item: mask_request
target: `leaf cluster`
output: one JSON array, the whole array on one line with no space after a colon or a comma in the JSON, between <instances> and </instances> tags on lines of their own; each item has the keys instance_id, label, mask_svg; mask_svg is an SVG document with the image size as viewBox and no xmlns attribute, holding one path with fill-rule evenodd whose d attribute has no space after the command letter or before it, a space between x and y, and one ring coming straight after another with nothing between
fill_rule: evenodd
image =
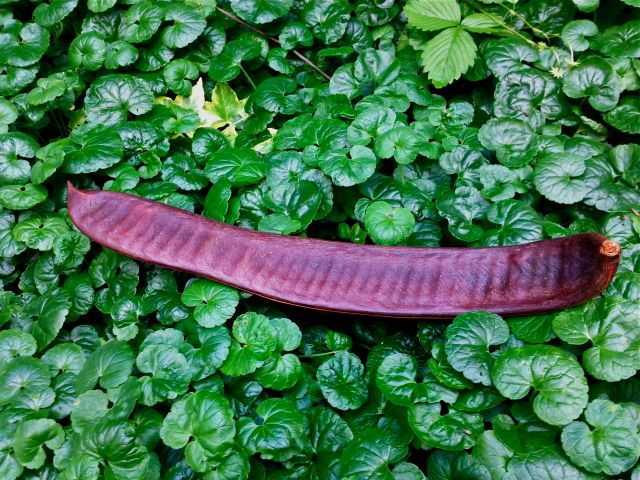
<instances>
[{"instance_id":1,"label":"leaf cluster","mask_svg":"<svg viewBox=\"0 0 640 480\"><path fill-rule=\"evenodd\" d=\"M25 2L0 0L0 479L39 478L136 480L173 479L473 479L478 480L640 478L640 382L640 149L636 136L640 122L640 12L637 0L533 0L526 2L454 0L181 0L177 1L63 0ZM488 312L469 312L449 322L393 323L368 319L325 319L290 311L229 287L141 263L94 245L73 226L66 211L66 180L82 188L128 192L201 214L214 220L263 231L361 243L423 247L510 245L598 230L621 244L624 252L619 271L606 293L585 305L554 314L504 319Z\"/></svg>"}]
</instances>

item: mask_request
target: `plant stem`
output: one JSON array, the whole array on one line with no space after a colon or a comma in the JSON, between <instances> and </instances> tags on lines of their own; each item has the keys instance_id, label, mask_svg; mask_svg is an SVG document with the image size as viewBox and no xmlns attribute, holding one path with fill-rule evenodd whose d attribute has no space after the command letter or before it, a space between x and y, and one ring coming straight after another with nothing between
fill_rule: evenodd
<instances>
[{"instance_id":1,"label":"plant stem","mask_svg":"<svg viewBox=\"0 0 640 480\"><path fill-rule=\"evenodd\" d=\"M330 352L316 353L318 354L302 355L298 357L300 358L312 358L325 356L330 355L332 355L338 352L339 351L328 351Z\"/></svg>"},{"instance_id":2,"label":"plant stem","mask_svg":"<svg viewBox=\"0 0 640 480\"><path fill-rule=\"evenodd\" d=\"M257 88L251 77L241 64L240 63L239 67L245 77L254 90Z\"/></svg>"},{"instance_id":3,"label":"plant stem","mask_svg":"<svg viewBox=\"0 0 640 480\"><path fill-rule=\"evenodd\" d=\"M465 0L477 10L491 18L493 20L509 33L520 38L532 46L536 46L536 43L521 33L517 30L508 25L502 18L494 14L487 11L480 5L474 0Z\"/></svg>"},{"instance_id":4,"label":"plant stem","mask_svg":"<svg viewBox=\"0 0 640 480\"><path fill-rule=\"evenodd\" d=\"M249 24L233 14L219 7L215 7L217 11L228 18L238 23L244 27L279 45L281 44L278 39ZM294 55L303 62L321 75L328 81L331 77L305 56L296 50L290 50Z\"/></svg>"}]
</instances>

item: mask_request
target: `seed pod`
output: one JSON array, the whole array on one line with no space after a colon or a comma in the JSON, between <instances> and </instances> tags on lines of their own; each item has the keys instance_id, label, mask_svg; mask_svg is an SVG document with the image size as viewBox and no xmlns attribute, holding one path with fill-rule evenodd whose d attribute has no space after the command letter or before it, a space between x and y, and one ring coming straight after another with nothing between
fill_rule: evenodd
<instances>
[{"instance_id":1,"label":"seed pod","mask_svg":"<svg viewBox=\"0 0 640 480\"><path fill-rule=\"evenodd\" d=\"M176 208L123 193L104 191L80 191L69 184L68 210L73 221L81 231L96 242L133 258L205 277L279 302L328 311L395 317L448 318L467 311L486 310L505 316L549 312L579 304L595 296L607 287L614 275L620 258L620 248L617 243L597 233L588 233L516 246L479 248L422 248L361 245L265 233L228 225Z\"/></svg>"}]
</instances>

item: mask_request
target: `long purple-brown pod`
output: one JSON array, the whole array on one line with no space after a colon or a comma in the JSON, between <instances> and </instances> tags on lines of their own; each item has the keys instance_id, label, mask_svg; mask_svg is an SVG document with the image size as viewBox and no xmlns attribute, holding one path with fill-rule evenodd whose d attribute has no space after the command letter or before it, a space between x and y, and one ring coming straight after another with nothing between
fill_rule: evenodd
<instances>
[{"instance_id":1,"label":"long purple-brown pod","mask_svg":"<svg viewBox=\"0 0 640 480\"><path fill-rule=\"evenodd\" d=\"M68 184L68 211L73 221L84 234L102 245L139 260L187 272L238 288L278 302L328 311L393 317L448 318L467 311L485 310L504 315L519 315L549 312L579 304L595 296L607 287L616 271L620 256L620 249L617 243L599 234L587 233L515 246L478 248L427 248L362 245L265 233L228 225L176 208L123 193L79 190Z\"/></svg>"}]
</instances>

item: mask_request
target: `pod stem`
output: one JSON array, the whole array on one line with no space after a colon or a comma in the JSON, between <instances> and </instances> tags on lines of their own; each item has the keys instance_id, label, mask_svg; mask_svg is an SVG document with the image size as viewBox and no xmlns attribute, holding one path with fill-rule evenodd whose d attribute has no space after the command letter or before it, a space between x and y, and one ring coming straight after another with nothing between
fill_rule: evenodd
<instances>
[{"instance_id":1,"label":"pod stem","mask_svg":"<svg viewBox=\"0 0 640 480\"><path fill-rule=\"evenodd\" d=\"M600 253L605 256L610 257L616 257L620 255L621 249L619 244L615 241L611 239L607 239L603 241L603 242L600 248Z\"/></svg>"}]
</instances>

